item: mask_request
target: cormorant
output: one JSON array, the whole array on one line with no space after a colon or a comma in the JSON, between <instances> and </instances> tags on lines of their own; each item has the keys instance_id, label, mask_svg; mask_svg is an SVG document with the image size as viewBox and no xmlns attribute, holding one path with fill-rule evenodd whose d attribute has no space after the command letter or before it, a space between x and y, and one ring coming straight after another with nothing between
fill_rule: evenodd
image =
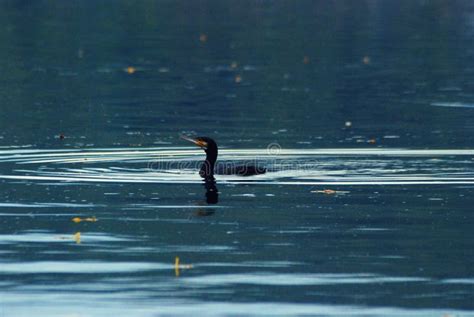
<instances>
[{"instance_id":1,"label":"cormorant","mask_svg":"<svg viewBox=\"0 0 474 317\"><path fill-rule=\"evenodd\" d=\"M208 137L203 137L191 138L184 136L180 136L184 139L191 142L205 150L206 158L201 167L199 172L201 176L206 179L213 178L214 174L226 175L230 175L249 176L255 175L262 174L266 172L266 168L258 166L250 165L235 165L231 164L221 165L215 166L216 164L218 153L218 147L215 141Z\"/></svg>"}]
</instances>

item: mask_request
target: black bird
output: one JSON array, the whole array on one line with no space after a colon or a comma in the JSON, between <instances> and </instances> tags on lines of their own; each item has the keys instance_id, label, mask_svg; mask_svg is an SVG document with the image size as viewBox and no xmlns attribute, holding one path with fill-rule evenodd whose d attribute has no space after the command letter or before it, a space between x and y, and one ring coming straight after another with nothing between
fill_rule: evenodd
<instances>
[{"instance_id":1,"label":"black bird","mask_svg":"<svg viewBox=\"0 0 474 317\"><path fill-rule=\"evenodd\" d=\"M216 164L218 153L218 147L215 141L208 137L198 137L194 139L184 136L180 136L184 139L191 142L205 150L206 158L202 165L199 173L204 179L213 178L213 174L227 175L231 175L250 176L255 175L262 174L266 172L266 168L252 165L248 164L240 165L228 164L220 165L216 166Z\"/></svg>"}]
</instances>

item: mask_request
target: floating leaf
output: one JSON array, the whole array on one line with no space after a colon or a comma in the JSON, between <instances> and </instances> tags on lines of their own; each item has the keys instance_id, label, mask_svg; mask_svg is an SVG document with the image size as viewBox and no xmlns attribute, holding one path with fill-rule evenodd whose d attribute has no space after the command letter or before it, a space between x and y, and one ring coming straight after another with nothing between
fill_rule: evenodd
<instances>
[{"instance_id":1,"label":"floating leaf","mask_svg":"<svg viewBox=\"0 0 474 317\"><path fill-rule=\"evenodd\" d=\"M179 277L180 273L179 269L179 265L180 261L179 257L175 257L175 267L174 265L175 272L175 276L178 277Z\"/></svg>"},{"instance_id":2,"label":"floating leaf","mask_svg":"<svg viewBox=\"0 0 474 317\"><path fill-rule=\"evenodd\" d=\"M322 190L315 190L310 192L315 193L320 193L329 195L340 194L345 194L350 192L348 191L338 191L330 189L326 189Z\"/></svg>"},{"instance_id":3,"label":"floating leaf","mask_svg":"<svg viewBox=\"0 0 474 317\"><path fill-rule=\"evenodd\" d=\"M97 218L95 216L93 217L82 218L78 217L72 218L72 221L76 223L79 223L84 221L85 222L96 222L97 220Z\"/></svg>"},{"instance_id":4,"label":"floating leaf","mask_svg":"<svg viewBox=\"0 0 474 317\"><path fill-rule=\"evenodd\" d=\"M193 268L193 265L187 264L180 264L180 259L177 255L177 257L175 257L175 263L174 267L175 271L175 276L178 277L180 276L180 269L189 269Z\"/></svg>"},{"instance_id":5,"label":"floating leaf","mask_svg":"<svg viewBox=\"0 0 474 317\"><path fill-rule=\"evenodd\" d=\"M125 72L129 73L127 74L132 74L136 72L136 68L131 66L130 66L126 68L125 67Z\"/></svg>"},{"instance_id":6,"label":"floating leaf","mask_svg":"<svg viewBox=\"0 0 474 317\"><path fill-rule=\"evenodd\" d=\"M76 243L76 244L80 244L81 242L81 234L82 233L78 232L74 234L73 238Z\"/></svg>"}]
</instances>

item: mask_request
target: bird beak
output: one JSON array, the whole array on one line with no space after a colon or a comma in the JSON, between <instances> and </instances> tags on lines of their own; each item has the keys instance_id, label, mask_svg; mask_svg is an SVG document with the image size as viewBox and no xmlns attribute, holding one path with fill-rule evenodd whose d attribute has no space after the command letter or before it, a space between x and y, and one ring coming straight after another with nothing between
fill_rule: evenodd
<instances>
[{"instance_id":1,"label":"bird beak","mask_svg":"<svg viewBox=\"0 0 474 317\"><path fill-rule=\"evenodd\" d=\"M181 138L188 141L193 143L198 146L202 148L207 149L207 142L193 139L185 136L181 135Z\"/></svg>"}]
</instances>

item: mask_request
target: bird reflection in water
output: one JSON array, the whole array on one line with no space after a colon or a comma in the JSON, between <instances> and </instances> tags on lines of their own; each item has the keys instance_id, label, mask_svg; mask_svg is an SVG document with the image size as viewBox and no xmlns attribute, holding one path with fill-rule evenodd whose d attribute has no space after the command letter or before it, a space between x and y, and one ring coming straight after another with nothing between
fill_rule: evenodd
<instances>
[{"instance_id":1,"label":"bird reflection in water","mask_svg":"<svg viewBox=\"0 0 474 317\"><path fill-rule=\"evenodd\" d=\"M218 203L218 197L219 193L216 186L216 182L214 177L203 178L203 185L206 191L205 194L205 202L201 201L198 204L199 208L194 212L194 216L202 217L209 216L215 214L215 210L207 205L214 205Z\"/></svg>"},{"instance_id":2,"label":"bird reflection in water","mask_svg":"<svg viewBox=\"0 0 474 317\"><path fill-rule=\"evenodd\" d=\"M213 205L218 203L218 197L219 193L217 188L216 186L216 182L214 177L207 177L203 179L203 184L206 190L205 196L206 200L207 205ZM199 208L195 213L196 216L210 216L214 214L216 210L208 208L207 208L203 206L203 208Z\"/></svg>"},{"instance_id":3,"label":"bird reflection in water","mask_svg":"<svg viewBox=\"0 0 474 317\"><path fill-rule=\"evenodd\" d=\"M212 139L208 137L203 137L191 138L184 136L180 137L188 141L189 141L203 149L206 153L206 157L200 168L199 174L203 179L206 190L206 204L218 204L218 188L217 190L214 174L248 176L256 175L266 173L266 168L247 164L239 166L239 165L216 165L218 153L218 147L216 142ZM214 211L207 210L203 209L198 211L198 215L203 216L213 215Z\"/></svg>"},{"instance_id":4,"label":"bird reflection in water","mask_svg":"<svg viewBox=\"0 0 474 317\"><path fill-rule=\"evenodd\" d=\"M204 178L204 186L206 190L206 194L205 195L207 204L217 204L218 202L218 194L219 196L218 190L216 186L216 182L214 177L210 176L212 177L208 177Z\"/></svg>"}]
</instances>

